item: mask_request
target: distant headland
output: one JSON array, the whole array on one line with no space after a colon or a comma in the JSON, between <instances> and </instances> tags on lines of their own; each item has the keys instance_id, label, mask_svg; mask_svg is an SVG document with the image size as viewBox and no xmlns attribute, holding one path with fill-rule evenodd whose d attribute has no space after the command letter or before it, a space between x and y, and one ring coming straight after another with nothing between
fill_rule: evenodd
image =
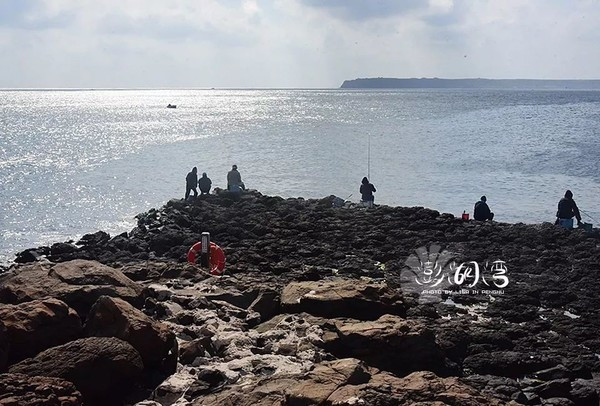
<instances>
[{"instance_id":1,"label":"distant headland","mask_svg":"<svg viewBox=\"0 0 600 406\"><path fill-rule=\"evenodd\" d=\"M341 86L344 89L394 89L417 88L456 88L479 89L524 89L547 90L600 90L600 80L555 80L533 79L484 79L480 78L460 79L420 78L380 78L360 78L352 80L345 80Z\"/></svg>"}]
</instances>

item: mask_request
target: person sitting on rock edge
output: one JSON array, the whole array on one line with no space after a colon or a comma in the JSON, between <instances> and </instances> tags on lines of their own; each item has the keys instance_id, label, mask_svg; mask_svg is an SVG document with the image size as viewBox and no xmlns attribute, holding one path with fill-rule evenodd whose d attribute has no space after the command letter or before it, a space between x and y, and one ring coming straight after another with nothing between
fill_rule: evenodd
<instances>
[{"instance_id":1,"label":"person sitting on rock edge","mask_svg":"<svg viewBox=\"0 0 600 406\"><path fill-rule=\"evenodd\" d=\"M210 191L212 183L210 178L208 178L206 172L203 172L202 177L198 180L198 184L201 194L201 196L210 193Z\"/></svg>"},{"instance_id":2,"label":"person sitting on rock edge","mask_svg":"<svg viewBox=\"0 0 600 406\"><path fill-rule=\"evenodd\" d=\"M227 177L227 189L232 192L240 193L243 190L245 190L245 186L242 181L240 172L237 169L237 165L233 165L232 170L228 172Z\"/></svg>"},{"instance_id":3,"label":"person sitting on rock edge","mask_svg":"<svg viewBox=\"0 0 600 406\"><path fill-rule=\"evenodd\" d=\"M198 194L197 189L198 178L197 177L197 168L193 167L191 172L188 173L186 177L186 187L185 200L188 200L189 194L190 196L190 191L194 191L194 197L197 197Z\"/></svg>"},{"instance_id":4,"label":"person sitting on rock edge","mask_svg":"<svg viewBox=\"0 0 600 406\"><path fill-rule=\"evenodd\" d=\"M474 208L474 219L480 221L493 220L494 214L490 211L489 207L486 203L487 199L485 195L480 197L480 201L476 202Z\"/></svg>"},{"instance_id":5,"label":"person sitting on rock edge","mask_svg":"<svg viewBox=\"0 0 600 406\"><path fill-rule=\"evenodd\" d=\"M376 190L373 184L370 183L367 177L363 177L360 188L361 197L361 201L368 207L372 207L374 202L374 198L373 194Z\"/></svg>"},{"instance_id":6,"label":"person sitting on rock edge","mask_svg":"<svg viewBox=\"0 0 600 406\"><path fill-rule=\"evenodd\" d=\"M555 224L569 229L573 228L573 217L577 218L577 225L580 226L582 225L582 219L578 208L573 198L573 193L569 190L567 190L563 198L558 202L558 208L556 216L557 218Z\"/></svg>"}]
</instances>

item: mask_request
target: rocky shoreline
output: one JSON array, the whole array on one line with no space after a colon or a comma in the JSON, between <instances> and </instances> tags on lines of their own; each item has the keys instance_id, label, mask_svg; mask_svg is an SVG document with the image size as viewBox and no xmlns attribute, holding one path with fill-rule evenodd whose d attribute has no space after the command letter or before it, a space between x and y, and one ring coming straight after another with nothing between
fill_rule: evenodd
<instances>
[{"instance_id":1,"label":"rocky shoreline","mask_svg":"<svg viewBox=\"0 0 600 406\"><path fill-rule=\"evenodd\" d=\"M131 232L111 237L102 231L84 236L78 243L68 242L22 251L0 280L0 405L301 405L598 405L600 392L600 240L597 234L564 230L549 224L536 225L466 222L430 209L380 206L369 210L351 205L333 209L333 196L318 200L286 199L249 192L238 198L224 194L188 202L176 200L137 216L138 224ZM226 274L217 277L184 260L187 252L206 230L227 256Z\"/></svg>"}]
</instances>

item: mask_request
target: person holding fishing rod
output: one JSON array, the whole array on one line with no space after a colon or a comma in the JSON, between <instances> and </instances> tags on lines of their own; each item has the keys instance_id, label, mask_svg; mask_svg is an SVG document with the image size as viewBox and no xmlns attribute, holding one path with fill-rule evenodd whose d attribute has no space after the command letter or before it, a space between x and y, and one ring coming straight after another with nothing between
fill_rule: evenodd
<instances>
[{"instance_id":1,"label":"person holding fishing rod","mask_svg":"<svg viewBox=\"0 0 600 406\"><path fill-rule=\"evenodd\" d=\"M370 183L367 177L363 177L362 182L360 188L361 198L361 202L368 207L373 207L374 199L373 192L376 192L374 185Z\"/></svg>"},{"instance_id":2,"label":"person holding fishing rod","mask_svg":"<svg viewBox=\"0 0 600 406\"><path fill-rule=\"evenodd\" d=\"M361 203L369 208L373 207L374 202L374 198L373 193L376 192L374 185L369 182L368 178L370 175L370 166L371 136L369 132L368 139L368 177L364 177L363 177L360 188L361 198Z\"/></svg>"},{"instance_id":3,"label":"person holding fishing rod","mask_svg":"<svg viewBox=\"0 0 600 406\"><path fill-rule=\"evenodd\" d=\"M577 218L577 225L582 227L582 219L578 208L573 198L573 193L569 190L567 190L563 198L558 202L558 208L556 216L557 218L555 224L560 226L564 228L571 229L573 228L573 217Z\"/></svg>"}]
</instances>

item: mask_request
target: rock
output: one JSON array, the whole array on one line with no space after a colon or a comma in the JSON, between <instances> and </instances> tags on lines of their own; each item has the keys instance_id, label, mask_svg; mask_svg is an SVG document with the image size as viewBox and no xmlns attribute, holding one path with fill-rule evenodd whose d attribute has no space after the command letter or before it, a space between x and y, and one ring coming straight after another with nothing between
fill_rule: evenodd
<instances>
[{"instance_id":1,"label":"rock","mask_svg":"<svg viewBox=\"0 0 600 406\"><path fill-rule=\"evenodd\" d=\"M63 301L76 310L79 315L85 317L96 300L103 295L119 297L131 303L142 306L142 287L132 281L117 270L94 261L80 260L74 260L62 263L45 265L38 263L22 266L0 278L0 303L8 303L13 304L50 297L56 298Z\"/></svg>"},{"instance_id":2,"label":"rock","mask_svg":"<svg viewBox=\"0 0 600 406\"><path fill-rule=\"evenodd\" d=\"M347 280L339 279L337 280L323 281L293 282L287 285L283 290L281 297L282 311L290 313L304 312L323 317L351 317L356 319L373 320L384 314L391 314L402 315L406 313L400 297L384 283L367 282L360 280Z\"/></svg>"},{"instance_id":3,"label":"rock","mask_svg":"<svg viewBox=\"0 0 600 406\"><path fill-rule=\"evenodd\" d=\"M561 364L554 367L539 371L536 372L535 375L539 380L549 381L558 379L569 378L570 376L570 371L563 365Z\"/></svg>"},{"instance_id":4,"label":"rock","mask_svg":"<svg viewBox=\"0 0 600 406\"><path fill-rule=\"evenodd\" d=\"M398 374L404 374L420 370L428 370L443 374L448 373L444 357L436 343L432 331L419 321L407 320L391 315L385 315L374 321L360 321L349 319L336 319L324 324L323 346L325 350L340 358L351 357L361 359L369 365Z\"/></svg>"},{"instance_id":5,"label":"rock","mask_svg":"<svg viewBox=\"0 0 600 406\"><path fill-rule=\"evenodd\" d=\"M600 404L600 380L592 381L593 380L575 379L571 384L572 388L570 398L574 401L576 405L587 406L595 406Z\"/></svg>"},{"instance_id":6,"label":"rock","mask_svg":"<svg viewBox=\"0 0 600 406\"><path fill-rule=\"evenodd\" d=\"M167 374L174 373L178 355L177 344L174 333L164 324L153 320L124 300L107 296L101 296L91 309L85 325L85 332L87 336L108 337L116 337L131 344L139 353L146 369L157 369Z\"/></svg>"},{"instance_id":7,"label":"rock","mask_svg":"<svg viewBox=\"0 0 600 406\"><path fill-rule=\"evenodd\" d=\"M324 362L318 365L304 377L297 384L286 390L286 403L292 405L308 405L323 404L331 395L338 388L343 385L358 385L368 382L370 378L370 374L366 371L363 363L356 359L343 359L334 361Z\"/></svg>"},{"instance_id":8,"label":"rock","mask_svg":"<svg viewBox=\"0 0 600 406\"><path fill-rule=\"evenodd\" d=\"M49 247L47 250L35 249L28 249L18 253L14 261L16 263L26 263L39 261L45 255L45 251L49 252Z\"/></svg>"},{"instance_id":9,"label":"rock","mask_svg":"<svg viewBox=\"0 0 600 406\"><path fill-rule=\"evenodd\" d=\"M399 378L387 373L377 373L372 376L368 383L360 385L350 385L339 388L328 397L327 403L334 405L354 405L358 404L371 405L433 405L489 406L512 405L516 403L502 401L482 394L461 382L457 377L441 378L430 372L421 371L412 373L404 378Z\"/></svg>"},{"instance_id":10,"label":"rock","mask_svg":"<svg viewBox=\"0 0 600 406\"><path fill-rule=\"evenodd\" d=\"M198 372L196 380L190 385L185 394L185 399L191 400L219 390L227 382L227 378L223 372L213 369L203 369Z\"/></svg>"},{"instance_id":11,"label":"rock","mask_svg":"<svg viewBox=\"0 0 600 406\"><path fill-rule=\"evenodd\" d=\"M246 309L254 302L258 295L258 291L251 289L247 289L249 290L241 292L236 290L221 290L213 293L207 294L204 297L213 302L218 301L223 301L233 305L239 308Z\"/></svg>"},{"instance_id":12,"label":"rock","mask_svg":"<svg viewBox=\"0 0 600 406\"><path fill-rule=\"evenodd\" d=\"M554 398L565 398L570 396L571 389L571 385L569 379L565 378L550 381L542 384L534 388L534 390L540 397L545 399Z\"/></svg>"},{"instance_id":13,"label":"rock","mask_svg":"<svg viewBox=\"0 0 600 406\"><path fill-rule=\"evenodd\" d=\"M86 234L76 243L79 245L100 245L105 243L110 240L110 235L107 233L102 231L98 231L90 234Z\"/></svg>"},{"instance_id":14,"label":"rock","mask_svg":"<svg viewBox=\"0 0 600 406\"><path fill-rule=\"evenodd\" d=\"M15 305L0 305L0 320L6 328L6 332L10 345L10 350L8 362L11 364L34 355L41 351L51 347L63 344L80 337L82 333L81 320L75 311L59 300L51 298L36 300Z\"/></svg>"},{"instance_id":15,"label":"rock","mask_svg":"<svg viewBox=\"0 0 600 406\"><path fill-rule=\"evenodd\" d=\"M514 351L496 351L489 353L481 353L469 356L464 360L463 367L467 373L489 374L508 377L516 378L556 365L555 361L537 355L525 354Z\"/></svg>"},{"instance_id":16,"label":"rock","mask_svg":"<svg viewBox=\"0 0 600 406\"><path fill-rule=\"evenodd\" d=\"M546 406L575 406L574 402L567 398L549 398L544 400L543 405Z\"/></svg>"},{"instance_id":17,"label":"rock","mask_svg":"<svg viewBox=\"0 0 600 406\"><path fill-rule=\"evenodd\" d=\"M455 378L440 378L430 372L416 372L402 378L366 367L363 363L355 359L341 359L332 361L326 361L316 365L312 370L301 376L271 376L259 379L255 377L243 384L230 385L224 391L196 399L195 405L208 405L213 406L226 404L240 406L263 405L278 405L283 404L292 406L305 405L430 405L492 406L517 405L513 402L502 402L492 397L484 395Z\"/></svg>"},{"instance_id":18,"label":"rock","mask_svg":"<svg viewBox=\"0 0 600 406\"><path fill-rule=\"evenodd\" d=\"M78 250L79 249L76 245L69 243L54 243L50 248L50 255L53 255L52 256L65 254L72 253Z\"/></svg>"},{"instance_id":19,"label":"rock","mask_svg":"<svg viewBox=\"0 0 600 406\"><path fill-rule=\"evenodd\" d=\"M478 390L482 393L499 399L507 402L513 400L518 402L527 404L527 398L520 389L520 385L518 381L514 379L505 377L499 377L492 375L471 375L461 378L461 381Z\"/></svg>"},{"instance_id":20,"label":"rock","mask_svg":"<svg viewBox=\"0 0 600 406\"><path fill-rule=\"evenodd\" d=\"M213 345L212 340L208 337L203 337L188 341L182 342L180 348L180 353L179 357L181 364L192 364L197 357L211 356L216 354L216 350Z\"/></svg>"},{"instance_id":21,"label":"rock","mask_svg":"<svg viewBox=\"0 0 600 406\"><path fill-rule=\"evenodd\" d=\"M143 364L139 354L131 345L119 339L111 337L94 337L75 340L66 344L48 349L40 353L36 357L24 360L10 367L9 372L23 374L31 377L40 376L61 378L74 383L76 387L81 393L86 404L108 404L121 401L135 386L141 375L143 368Z\"/></svg>"},{"instance_id":22,"label":"rock","mask_svg":"<svg viewBox=\"0 0 600 406\"><path fill-rule=\"evenodd\" d=\"M10 347L10 344L6 328L0 320L0 372L4 371L8 363L8 359Z\"/></svg>"},{"instance_id":23,"label":"rock","mask_svg":"<svg viewBox=\"0 0 600 406\"><path fill-rule=\"evenodd\" d=\"M248 308L249 312L256 312L260 314L261 321L265 321L270 319L276 315L280 313L281 309L280 297L279 293L273 290L269 289L262 289L259 293L255 300L252 302Z\"/></svg>"},{"instance_id":24,"label":"rock","mask_svg":"<svg viewBox=\"0 0 600 406\"><path fill-rule=\"evenodd\" d=\"M62 379L42 376L29 376L22 374L6 373L0 375L0 405L5 406L13 405L18 406L38 405L59 406L78 406L83 405L82 401L82 397L80 393L71 382Z\"/></svg>"}]
</instances>

